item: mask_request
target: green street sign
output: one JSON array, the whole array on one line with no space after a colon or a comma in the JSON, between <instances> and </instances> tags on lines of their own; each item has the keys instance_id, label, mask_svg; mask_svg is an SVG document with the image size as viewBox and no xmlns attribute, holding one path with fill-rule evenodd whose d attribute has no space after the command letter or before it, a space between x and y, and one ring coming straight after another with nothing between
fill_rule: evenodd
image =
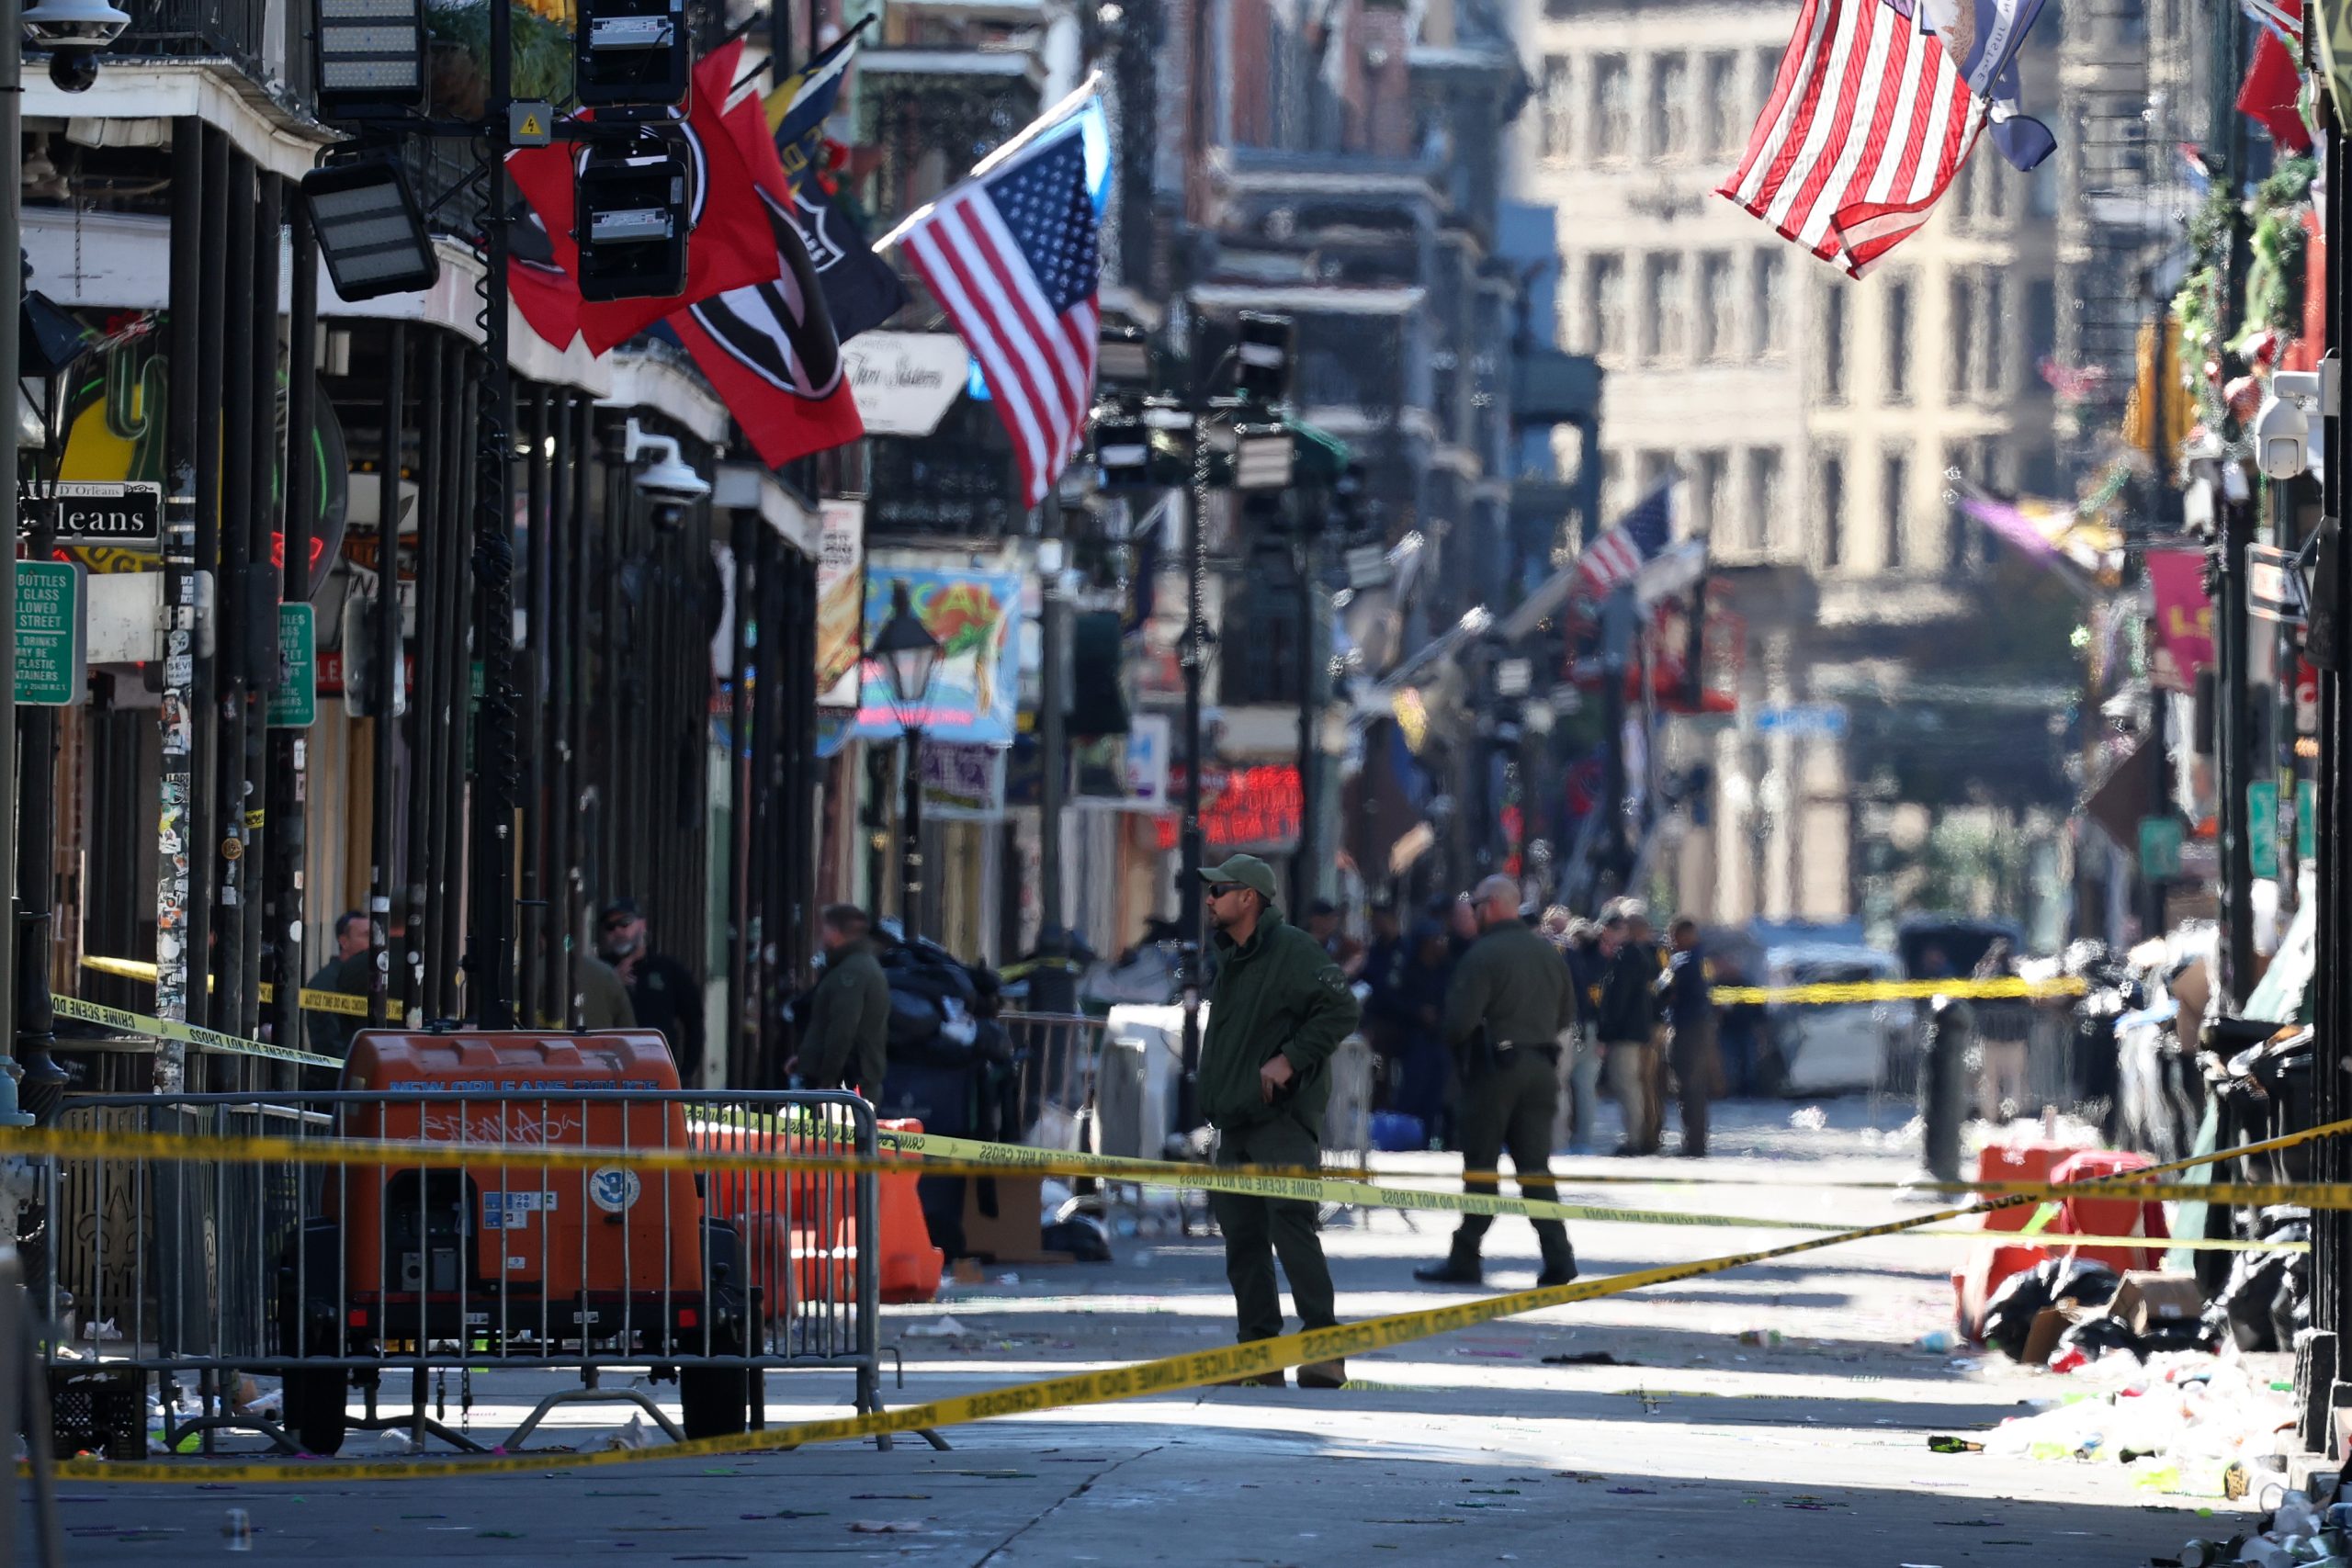
<instances>
[{"instance_id":1,"label":"green street sign","mask_svg":"<svg viewBox=\"0 0 2352 1568\"><path fill-rule=\"evenodd\" d=\"M85 598L78 567L68 562L18 561L16 603L16 700L18 704L69 706L82 699L85 682Z\"/></svg>"},{"instance_id":2,"label":"green street sign","mask_svg":"<svg viewBox=\"0 0 2352 1568\"><path fill-rule=\"evenodd\" d=\"M2247 784L2247 824L2251 874L2257 877L2275 878L2279 873L2278 825L2278 790L2277 780L2256 780Z\"/></svg>"},{"instance_id":3,"label":"green street sign","mask_svg":"<svg viewBox=\"0 0 2352 1568\"><path fill-rule=\"evenodd\" d=\"M2174 817L2146 817L2139 822L2139 858L2142 875L2152 881L2177 878L2180 874L2180 857L2184 833L2182 823Z\"/></svg>"},{"instance_id":4,"label":"green street sign","mask_svg":"<svg viewBox=\"0 0 2352 1568\"><path fill-rule=\"evenodd\" d=\"M308 728L315 722L317 712L316 685L315 614L309 603L281 603L278 607L278 671L266 703L266 723L269 728Z\"/></svg>"},{"instance_id":5,"label":"green street sign","mask_svg":"<svg viewBox=\"0 0 2352 1568\"><path fill-rule=\"evenodd\" d=\"M2301 864L2309 865L2315 862L2316 787L2314 780L2300 780L2296 786L2296 856Z\"/></svg>"}]
</instances>

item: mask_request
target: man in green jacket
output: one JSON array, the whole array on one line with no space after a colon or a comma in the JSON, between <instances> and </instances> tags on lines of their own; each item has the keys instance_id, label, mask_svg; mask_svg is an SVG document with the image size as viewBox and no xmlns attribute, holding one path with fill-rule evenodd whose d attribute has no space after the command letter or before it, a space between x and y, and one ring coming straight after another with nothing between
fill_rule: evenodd
<instances>
[{"instance_id":1,"label":"man in green jacket","mask_svg":"<svg viewBox=\"0 0 2352 1568\"><path fill-rule=\"evenodd\" d=\"M1329 1094L1329 1058L1358 1021L1360 1008L1341 970L1310 934L1281 919L1272 870L1256 856L1238 855L1202 871L1218 958L1198 1076L1199 1109L1219 1134L1216 1164L1319 1168L1321 1126ZM1317 1208L1312 1201L1221 1192L1209 1195L1224 1239L1241 1343L1279 1337L1284 1322L1273 1263L1278 1256L1304 1328L1335 1325L1334 1290L1317 1232ZM1301 1387L1340 1387L1347 1379L1343 1362L1333 1360L1300 1366ZM1278 1371L1238 1381L1283 1387L1286 1377Z\"/></svg>"},{"instance_id":2,"label":"man in green jacket","mask_svg":"<svg viewBox=\"0 0 2352 1568\"><path fill-rule=\"evenodd\" d=\"M1562 1043L1576 1022L1575 984L1564 957L1520 916L1520 889L1510 876L1495 875L1479 884L1474 897L1483 932L1458 964L1448 987L1443 1031L1463 1066L1463 1091L1457 1121L1465 1172L1493 1172L1506 1148L1510 1155L1521 1197L1547 1201L1556 1198L1548 1166L1558 1097L1557 1067ZM1416 1278L1430 1282L1476 1284L1482 1281L1481 1245L1493 1216L1466 1213L1460 1222L1445 1261L1416 1269ZM1557 1219L1532 1220L1543 1258L1539 1288L1569 1283L1578 1273L1564 1224ZM1498 1186L1492 1179L1465 1180L1468 1192L1494 1193Z\"/></svg>"},{"instance_id":3,"label":"man in green jacket","mask_svg":"<svg viewBox=\"0 0 2352 1568\"><path fill-rule=\"evenodd\" d=\"M882 1095L886 1068L890 998L888 981L869 941L870 920L863 909L844 904L827 907L820 918L821 939L827 954L826 971L812 995L794 1066L809 1089L825 1089L847 1087L873 1100Z\"/></svg>"}]
</instances>

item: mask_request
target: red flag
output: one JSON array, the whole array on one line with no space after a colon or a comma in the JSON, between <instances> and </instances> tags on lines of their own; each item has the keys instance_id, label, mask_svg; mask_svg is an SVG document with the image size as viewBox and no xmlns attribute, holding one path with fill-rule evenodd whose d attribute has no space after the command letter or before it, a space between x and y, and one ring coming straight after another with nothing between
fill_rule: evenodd
<instances>
[{"instance_id":1,"label":"red flag","mask_svg":"<svg viewBox=\"0 0 2352 1568\"><path fill-rule=\"evenodd\" d=\"M766 465L773 467L856 439L865 433L843 369L839 342L815 265L786 212L793 195L757 95L747 93L722 117L770 225L771 252L780 271L774 280L728 291L673 313L668 321ZM729 78L721 76L714 91L724 94Z\"/></svg>"},{"instance_id":2,"label":"red flag","mask_svg":"<svg viewBox=\"0 0 2352 1568\"><path fill-rule=\"evenodd\" d=\"M2259 35L2254 57L2234 104L2237 109L2264 127L2279 151L2299 153L2310 152L2313 144L2296 105L2301 76L2295 58L2276 34L2266 28Z\"/></svg>"},{"instance_id":3,"label":"red flag","mask_svg":"<svg viewBox=\"0 0 2352 1568\"><path fill-rule=\"evenodd\" d=\"M777 277L781 269L766 220L723 112L741 51L740 39L714 52L696 64L693 100L681 131L694 175L689 211L688 279L684 296L674 299L642 299L599 302L579 301L576 288L577 248L572 237L576 147L566 142L511 152L507 159L508 171L544 224L556 267L572 286L571 292L580 333L593 354L602 355L687 304ZM517 299L535 329L548 336L535 310L560 330L561 312L526 294Z\"/></svg>"}]
</instances>

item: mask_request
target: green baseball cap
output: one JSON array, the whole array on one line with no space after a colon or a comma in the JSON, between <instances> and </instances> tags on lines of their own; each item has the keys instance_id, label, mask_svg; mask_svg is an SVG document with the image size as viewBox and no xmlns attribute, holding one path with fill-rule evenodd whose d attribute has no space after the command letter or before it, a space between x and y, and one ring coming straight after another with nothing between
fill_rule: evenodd
<instances>
[{"instance_id":1,"label":"green baseball cap","mask_svg":"<svg viewBox=\"0 0 2352 1568\"><path fill-rule=\"evenodd\" d=\"M1277 902L1277 884L1273 871L1265 862L1256 856L1241 854L1233 856L1221 864L1203 867L1201 874L1204 881L1211 885L1231 883L1255 890L1269 906Z\"/></svg>"}]
</instances>

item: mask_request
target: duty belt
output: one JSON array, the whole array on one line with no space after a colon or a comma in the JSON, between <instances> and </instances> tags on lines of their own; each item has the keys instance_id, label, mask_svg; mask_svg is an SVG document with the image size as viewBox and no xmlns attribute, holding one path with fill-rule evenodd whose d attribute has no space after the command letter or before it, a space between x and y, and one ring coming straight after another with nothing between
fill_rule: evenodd
<instances>
[{"instance_id":1,"label":"duty belt","mask_svg":"<svg viewBox=\"0 0 2352 1568\"><path fill-rule=\"evenodd\" d=\"M1531 1052L1542 1054L1556 1063L1559 1057L1561 1048L1555 1041L1514 1044L1506 1044L1497 1048L1498 1058L1507 1057L1517 1052Z\"/></svg>"}]
</instances>

